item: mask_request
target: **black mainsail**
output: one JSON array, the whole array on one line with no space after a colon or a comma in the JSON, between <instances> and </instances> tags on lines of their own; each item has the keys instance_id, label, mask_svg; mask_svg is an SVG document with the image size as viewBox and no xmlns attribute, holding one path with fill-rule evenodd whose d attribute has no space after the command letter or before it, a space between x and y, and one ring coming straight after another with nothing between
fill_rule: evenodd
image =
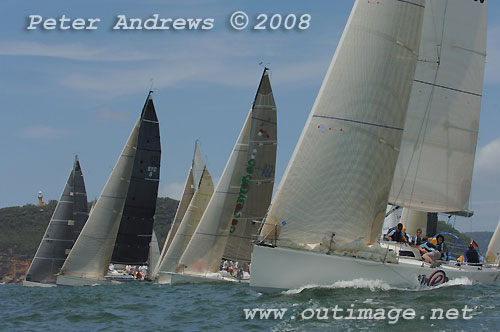
<instances>
[{"instance_id":1,"label":"black mainsail","mask_svg":"<svg viewBox=\"0 0 500 332\"><path fill-rule=\"evenodd\" d=\"M47 284L56 283L56 275L59 271L84 225L88 217L88 205L85 185L81 168L77 157L75 157L74 164L60 199L57 205L26 276L26 281Z\"/></svg>"},{"instance_id":2,"label":"black mainsail","mask_svg":"<svg viewBox=\"0 0 500 332\"><path fill-rule=\"evenodd\" d=\"M142 111L135 158L128 192L112 256L111 262L120 264L143 265L147 264L155 214L160 172L160 163L161 151L159 125L152 98L152 91L150 91Z\"/></svg>"}]
</instances>

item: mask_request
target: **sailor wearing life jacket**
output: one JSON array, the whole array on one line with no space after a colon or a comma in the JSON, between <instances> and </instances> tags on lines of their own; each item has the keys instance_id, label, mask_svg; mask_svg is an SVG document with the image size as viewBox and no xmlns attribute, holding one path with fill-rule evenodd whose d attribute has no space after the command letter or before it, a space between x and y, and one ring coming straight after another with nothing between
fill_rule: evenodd
<instances>
[{"instance_id":1,"label":"sailor wearing life jacket","mask_svg":"<svg viewBox=\"0 0 500 332\"><path fill-rule=\"evenodd\" d=\"M447 249L444 240L444 236L440 234L436 237L437 245L434 245L432 242L428 241L420 246L419 250L420 250L423 259L428 262L431 263L431 267L435 267L436 261L446 257L446 253Z\"/></svg>"},{"instance_id":2,"label":"sailor wearing life jacket","mask_svg":"<svg viewBox=\"0 0 500 332\"><path fill-rule=\"evenodd\" d=\"M422 237L422 231L419 227L416 232L416 235L410 238L410 243L415 246L419 246L424 243L425 243L425 241Z\"/></svg>"},{"instance_id":3,"label":"sailor wearing life jacket","mask_svg":"<svg viewBox=\"0 0 500 332\"><path fill-rule=\"evenodd\" d=\"M398 223L396 227L391 228L385 236L386 240L398 242L402 243L406 243L407 242L406 235L403 229L403 225L402 223Z\"/></svg>"}]
</instances>

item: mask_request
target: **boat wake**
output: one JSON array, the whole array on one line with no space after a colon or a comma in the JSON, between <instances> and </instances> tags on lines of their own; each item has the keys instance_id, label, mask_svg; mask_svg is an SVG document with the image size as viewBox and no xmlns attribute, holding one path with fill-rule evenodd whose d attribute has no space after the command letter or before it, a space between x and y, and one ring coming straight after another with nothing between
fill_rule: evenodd
<instances>
[{"instance_id":1,"label":"boat wake","mask_svg":"<svg viewBox=\"0 0 500 332\"><path fill-rule=\"evenodd\" d=\"M452 279L447 282L434 287L429 287L425 289L434 289L450 287L457 286L469 286L474 284L474 282L470 279L466 277L462 277L458 278Z\"/></svg>"},{"instance_id":2,"label":"boat wake","mask_svg":"<svg viewBox=\"0 0 500 332\"><path fill-rule=\"evenodd\" d=\"M424 291L457 286L468 286L473 285L473 281L465 277L453 279L443 284L431 287L408 288L394 287L381 280L356 279L349 281L338 281L331 285L308 285L294 289L284 291L280 294L289 295L299 294L304 291L315 289L345 289L349 288L354 289L368 289L373 292L380 291L396 290L403 291Z\"/></svg>"},{"instance_id":3,"label":"boat wake","mask_svg":"<svg viewBox=\"0 0 500 332\"><path fill-rule=\"evenodd\" d=\"M380 290L386 291L394 288L384 282L380 280L369 280L360 278L362 279L356 279L349 281L338 281L331 285L308 285L295 289L284 291L281 293L288 295L298 294L305 290L316 289L342 289L346 288L363 289L368 289L373 292Z\"/></svg>"}]
</instances>

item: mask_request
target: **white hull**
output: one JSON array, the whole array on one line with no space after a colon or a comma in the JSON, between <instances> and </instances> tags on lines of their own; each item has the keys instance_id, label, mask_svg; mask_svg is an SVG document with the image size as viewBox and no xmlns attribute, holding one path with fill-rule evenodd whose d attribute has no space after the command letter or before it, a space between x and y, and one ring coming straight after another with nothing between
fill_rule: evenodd
<instances>
[{"instance_id":1,"label":"white hull","mask_svg":"<svg viewBox=\"0 0 500 332\"><path fill-rule=\"evenodd\" d=\"M28 287L56 287L56 284L52 284L44 283L35 282L23 280L23 281L22 285Z\"/></svg>"},{"instance_id":2,"label":"white hull","mask_svg":"<svg viewBox=\"0 0 500 332\"><path fill-rule=\"evenodd\" d=\"M110 280L100 279L89 279L77 277L68 276L64 275L59 275L57 278L57 285L60 286L84 286L105 285L115 283L119 283Z\"/></svg>"},{"instance_id":3,"label":"white hull","mask_svg":"<svg viewBox=\"0 0 500 332\"><path fill-rule=\"evenodd\" d=\"M329 255L306 251L283 248L275 248L259 246L254 246L252 257L252 270L250 286L257 291L267 293L299 288L307 286L330 286L340 281L352 281L360 279L381 281L389 286L416 289L428 286L435 286L452 279L467 278L474 282L487 283L495 283L500 277L500 269L482 268L467 266L456 266L452 264L443 264L436 268L430 268L429 264L417 259L400 258L398 264L383 263L349 256Z\"/></svg>"},{"instance_id":4,"label":"white hull","mask_svg":"<svg viewBox=\"0 0 500 332\"><path fill-rule=\"evenodd\" d=\"M244 279L240 280L235 278L224 277L216 273L209 275L191 275L179 273L170 273L164 273L170 277L164 278L162 284L187 284L196 283L194 284L203 283L224 283L228 282L237 283L249 283L249 280Z\"/></svg>"}]
</instances>

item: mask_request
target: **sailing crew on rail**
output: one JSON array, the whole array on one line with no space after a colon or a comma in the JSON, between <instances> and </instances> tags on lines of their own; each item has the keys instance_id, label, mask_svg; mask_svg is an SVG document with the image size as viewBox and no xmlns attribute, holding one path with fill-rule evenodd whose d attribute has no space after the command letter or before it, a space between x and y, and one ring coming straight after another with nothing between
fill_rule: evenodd
<instances>
[{"instance_id":1,"label":"sailing crew on rail","mask_svg":"<svg viewBox=\"0 0 500 332\"><path fill-rule=\"evenodd\" d=\"M416 247L420 246L421 244L425 243L425 242L424 238L422 238L422 231L419 227L416 231L416 235L410 238L410 242L411 246Z\"/></svg>"},{"instance_id":2,"label":"sailing crew on rail","mask_svg":"<svg viewBox=\"0 0 500 332\"><path fill-rule=\"evenodd\" d=\"M420 246L421 247L420 251L423 253L422 258L428 262L431 263L431 267L435 267L438 259L439 261L445 254L447 249L444 240L444 236L440 234L436 237L437 245L435 245L428 241Z\"/></svg>"},{"instance_id":3,"label":"sailing crew on rail","mask_svg":"<svg viewBox=\"0 0 500 332\"><path fill-rule=\"evenodd\" d=\"M402 223L398 223L396 227L391 228L385 236L386 240L398 242L402 243L406 243L407 241L405 232L403 230L403 225Z\"/></svg>"}]
</instances>

